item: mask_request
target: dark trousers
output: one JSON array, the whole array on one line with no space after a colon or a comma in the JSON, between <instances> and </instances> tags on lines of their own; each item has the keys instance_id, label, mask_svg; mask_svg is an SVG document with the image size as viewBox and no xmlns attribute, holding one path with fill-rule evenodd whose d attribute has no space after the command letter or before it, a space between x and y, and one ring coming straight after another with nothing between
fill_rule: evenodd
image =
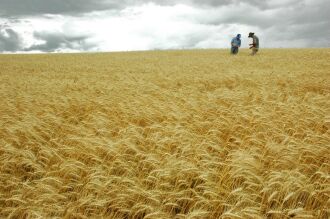
<instances>
[{"instance_id":1,"label":"dark trousers","mask_svg":"<svg viewBox=\"0 0 330 219\"><path fill-rule=\"evenodd\" d=\"M231 47L231 54L232 54L236 55L238 53L239 49L239 47Z\"/></svg>"}]
</instances>

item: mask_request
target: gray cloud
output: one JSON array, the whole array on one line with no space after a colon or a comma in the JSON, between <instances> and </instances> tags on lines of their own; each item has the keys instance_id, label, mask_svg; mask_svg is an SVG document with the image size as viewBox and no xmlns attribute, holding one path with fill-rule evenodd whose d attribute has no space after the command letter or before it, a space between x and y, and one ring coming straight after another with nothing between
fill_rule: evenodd
<instances>
[{"instance_id":1,"label":"gray cloud","mask_svg":"<svg viewBox=\"0 0 330 219\"><path fill-rule=\"evenodd\" d=\"M52 33L36 32L35 34L34 32L34 37L39 40L44 41L44 43L30 46L30 47L24 49L24 51L36 51L51 52L60 51L63 49L69 49L79 51L87 51L96 46L92 44L87 42L89 36L74 36L66 35L62 33Z\"/></svg>"},{"instance_id":2,"label":"gray cloud","mask_svg":"<svg viewBox=\"0 0 330 219\"><path fill-rule=\"evenodd\" d=\"M62 33L56 33L34 32L34 38L43 42L44 43L35 44L26 48L24 47L23 42L23 38L16 32L12 29L8 28L0 28L0 52L10 52L23 51L28 52L32 51L53 52L64 50L83 51L88 51L92 49L98 45L88 42L89 36L74 36L66 35Z\"/></svg>"},{"instance_id":3,"label":"gray cloud","mask_svg":"<svg viewBox=\"0 0 330 219\"><path fill-rule=\"evenodd\" d=\"M5 26L0 26L0 52L9 51L9 52L13 52L21 49L21 40L18 33L17 33L12 29Z\"/></svg>"}]
</instances>

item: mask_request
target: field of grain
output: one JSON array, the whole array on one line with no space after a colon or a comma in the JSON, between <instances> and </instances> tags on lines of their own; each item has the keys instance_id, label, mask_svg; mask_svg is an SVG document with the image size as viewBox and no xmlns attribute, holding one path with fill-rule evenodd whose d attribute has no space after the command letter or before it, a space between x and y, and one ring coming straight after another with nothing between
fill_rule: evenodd
<instances>
[{"instance_id":1,"label":"field of grain","mask_svg":"<svg viewBox=\"0 0 330 219\"><path fill-rule=\"evenodd\" d=\"M330 49L275 49L262 51L255 57L248 56L248 50L242 50L238 56L231 56L227 50L159 51L119 53L28 55L0 55L0 218L218 218L329 218L330 212Z\"/></svg>"}]
</instances>

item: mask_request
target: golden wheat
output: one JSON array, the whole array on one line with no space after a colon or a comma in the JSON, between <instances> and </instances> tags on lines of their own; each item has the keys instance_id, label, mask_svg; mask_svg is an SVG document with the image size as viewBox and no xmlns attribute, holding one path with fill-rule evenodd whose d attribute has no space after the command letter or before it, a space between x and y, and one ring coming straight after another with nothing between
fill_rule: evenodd
<instances>
[{"instance_id":1,"label":"golden wheat","mask_svg":"<svg viewBox=\"0 0 330 219\"><path fill-rule=\"evenodd\" d=\"M329 218L330 204L330 49L279 49L261 51L257 57L250 57L247 50L242 50L238 56L231 56L224 50L161 51L120 53L39 55L0 55L0 218L213 218Z\"/></svg>"}]
</instances>

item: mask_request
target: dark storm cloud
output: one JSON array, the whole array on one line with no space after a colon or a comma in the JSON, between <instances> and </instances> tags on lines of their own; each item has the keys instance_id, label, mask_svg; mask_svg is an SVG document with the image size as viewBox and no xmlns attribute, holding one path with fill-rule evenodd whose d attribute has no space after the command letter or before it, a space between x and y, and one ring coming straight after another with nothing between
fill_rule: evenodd
<instances>
[{"instance_id":1,"label":"dark storm cloud","mask_svg":"<svg viewBox=\"0 0 330 219\"><path fill-rule=\"evenodd\" d=\"M43 14L69 14L74 15L80 13L95 11L100 10L106 10L114 8L118 8L119 5L115 1L97 0L0 0L0 17L10 17L23 16L30 15L35 16Z\"/></svg>"},{"instance_id":2,"label":"dark storm cloud","mask_svg":"<svg viewBox=\"0 0 330 219\"><path fill-rule=\"evenodd\" d=\"M329 21L330 19L329 10L330 12L330 1L319 0L319 4L306 5L303 0L299 2L291 1L286 4L279 4L263 3L253 4L251 0L250 3L246 4L245 1L239 1L242 3L239 5L231 5L229 9L229 7L224 7L221 13L216 14L212 14L207 17L197 18L199 22L206 24L218 25L219 24L231 24L235 23L240 24L244 24L256 26L264 28L269 27L276 25L290 25L320 22L321 21ZM259 7L257 6L264 5L264 8ZM260 2L255 0L254 2Z\"/></svg>"},{"instance_id":3,"label":"dark storm cloud","mask_svg":"<svg viewBox=\"0 0 330 219\"><path fill-rule=\"evenodd\" d=\"M315 2L310 1L309 4L299 4L285 10L281 10L275 14L274 18L265 23L268 24L262 29L266 35L270 37L274 41L289 41L293 42L295 40L303 42L305 46L310 47L330 47L330 17L329 13L330 9L330 1L325 0L313 1ZM283 45L283 47L287 47L290 45ZM256 25L259 25L258 21Z\"/></svg>"},{"instance_id":4,"label":"dark storm cloud","mask_svg":"<svg viewBox=\"0 0 330 219\"><path fill-rule=\"evenodd\" d=\"M278 45L281 47L290 47L290 43L297 41L304 42L302 47L330 47L330 32L329 28L330 22L317 22L315 23L299 24L287 26L277 25L267 29L264 32L265 37L269 38L272 42L286 42L282 45Z\"/></svg>"},{"instance_id":5,"label":"dark storm cloud","mask_svg":"<svg viewBox=\"0 0 330 219\"><path fill-rule=\"evenodd\" d=\"M198 0L124 0L118 5L125 6L134 5L138 4L151 2L160 5L167 5L184 4L196 6L201 7L216 7L232 5L238 5L243 3L246 4L252 5L252 6L260 8L265 9L272 7L283 7L283 5L279 4L274 5L264 0L202 0L204 1ZM302 0L300 0L293 0L290 2L298 2Z\"/></svg>"},{"instance_id":6,"label":"dark storm cloud","mask_svg":"<svg viewBox=\"0 0 330 219\"><path fill-rule=\"evenodd\" d=\"M44 42L45 43L34 45L28 48L25 48L24 51L35 51L52 52L59 51L62 49L70 49L80 51L87 51L96 46L87 42L89 36L73 36L67 35L60 33L49 33L37 32L33 34L35 38Z\"/></svg>"},{"instance_id":7,"label":"dark storm cloud","mask_svg":"<svg viewBox=\"0 0 330 219\"><path fill-rule=\"evenodd\" d=\"M196 0L124 0L120 1L116 0L23 0L0 0L0 17L17 17L29 15L35 16L43 14L65 14L76 15L82 13L86 13L94 11L111 10L121 9L129 6L133 6L140 5L144 3L154 3L160 5L166 5L185 4L197 6L216 7L220 6L224 6L232 4L237 4L244 3L252 5L256 7L268 8L269 4L263 0L206 0L202 1Z\"/></svg>"}]
</instances>

